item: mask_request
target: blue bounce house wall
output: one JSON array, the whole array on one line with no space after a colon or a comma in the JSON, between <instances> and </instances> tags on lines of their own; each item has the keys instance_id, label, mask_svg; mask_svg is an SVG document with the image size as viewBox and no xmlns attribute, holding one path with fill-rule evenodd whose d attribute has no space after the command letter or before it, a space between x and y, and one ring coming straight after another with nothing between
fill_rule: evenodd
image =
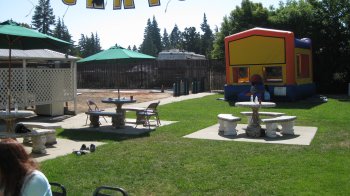
<instances>
[{"instance_id":1,"label":"blue bounce house wall","mask_svg":"<svg viewBox=\"0 0 350 196\"><path fill-rule=\"evenodd\" d=\"M314 83L309 83L311 84L294 85L280 86L269 86L269 91L271 95L271 100L274 101L294 101L303 99L311 96L315 94L316 92L316 88ZM250 100L250 96L245 95L250 91L250 85L225 85L224 88L224 94L225 100L230 101L248 101ZM286 87L286 94L287 95L283 96L274 95L274 87Z\"/></svg>"}]
</instances>

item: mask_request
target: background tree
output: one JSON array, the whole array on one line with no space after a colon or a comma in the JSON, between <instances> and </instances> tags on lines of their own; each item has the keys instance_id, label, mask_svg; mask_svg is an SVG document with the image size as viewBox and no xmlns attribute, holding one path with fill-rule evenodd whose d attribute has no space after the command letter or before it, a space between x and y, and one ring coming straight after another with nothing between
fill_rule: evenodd
<instances>
[{"instance_id":1,"label":"background tree","mask_svg":"<svg viewBox=\"0 0 350 196\"><path fill-rule=\"evenodd\" d=\"M188 27L190 28L185 28L184 32L182 34L182 49L186 50L187 51L198 53L200 53L200 34L197 32L195 27Z\"/></svg>"},{"instance_id":2,"label":"background tree","mask_svg":"<svg viewBox=\"0 0 350 196\"><path fill-rule=\"evenodd\" d=\"M166 30L167 29L164 29L162 39L162 46L164 50L168 50L171 49L170 44L169 36Z\"/></svg>"},{"instance_id":3,"label":"background tree","mask_svg":"<svg viewBox=\"0 0 350 196\"><path fill-rule=\"evenodd\" d=\"M270 13L269 22L273 28L286 30L289 31L293 31L295 37L311 37L314 22L316 22L314 18L314 10L311 4L306 2L302 0L297 2L298 1L292 1L288 0L285 5L281 3L279 8L275 11L271 10Z\"/></svg>"},{"instance_id":4,"label":"background tree","mask_svg":"<svg viewBox=\"0 0 350 196\"><path fill-rule=\"evenodd\" d=\"M182 49L181 44L182 37L181 36L181 32L176 24L175 25L170 35L170 47L173 49Z\"/></svg>"},{"instance_id":5,"label":"background tree","mask_svg":"<svg viewBox=\"0 0 350 196\"><path fill-rule=\"evenodd\" d=\"M160 27L159 29L158 24L154 15L153 18L151 27L151 31L150 31L153 44L154 44L157 50L156 53L156 57L158 54L158 53L162 51L162 45L160 31Z\"/></svg>"},{"instance_id":6,"label":"background tree","mask_svg":"<svg viewBox=\"0 0 350 196\"><path fill-rule=\"evenodd\" d=\"M152 23L150 19L148 19L146 28L145 29L144 34L144 38L142 43L140 47L140 52L153 56L157 56L160 51L159 48L158 44L160 44L161 46L160 35L159 33L159 37L155 34L157 34L155 29L156 27L159 31L158 26L154 24L155 18ZM158 38L159 40L159 42L158 43ZM156 39L157 41L155 41Z\"/></svg>"},{"instance_id":7,"label":"background tree","mask_svg":"<svg viewBox=\"0 0 350 196\"><path fill-rule=\"evenodd\" d=\"M53 36L55 37L71 43L73 42L72 37L69 32L67 27L65 26L64 21L59 18L58 19L56 25L53 31ZM65 53L74 54L75 50L73 45L70 46L66 48L62 48L56 50L63 53Z\"/></svg>"},{"instance_id":8,"label":"background tree","mask_svg":"<svg viewBox=\"0 0 350 196\"><path fill-rule=\"evenodd\" d=\"M79 40L78 47L79 51L79 55L83 58L90 56L97 53L101 51L100 40L97 33L95 34L91 33L91 36L89 37L83 34L81 34L81 38Z\"/></svg>"},{"instance_id":9,"label":"background tree","mask_svg":"<svg viewBox=\"0 0 350 196\"><path fill-rule=\"evenodd\" d=\"M212 58L224 58L224 38L229 35L233 34L249 29L256 27L270 27L268 20L269 14L269 10L263 7L261 3L254 3L248 0L243 0L240 7L236 6L235 10L231 11L230 15L224 17L224 21L222 22L220 30L215 36L214 46L213 47Z\"/></svg>"},{"instance_id":10,"label":"background tree","mask_svg":"<svg viewBox=\"0 0 350 196\"><path fill-rule=\"evenodd\" d=\"M35 10L34 14L32 18L32 24L34 28L35 29L39 31L39 32L51 35L52 32L51 27L51 26L55 24L55 17L53 13L53 10L50 5L50 0L39 0L38 4L39 5L35 6Z\"/></svg>"},{"instance_id":11,"label":"background tree","mask_svg":"<svg viewBox=\"0 0 350 196\"><path fill-rule=\"evenodd\" d=\"M203 33L203 34L201 37L201 46L200 51L199 53L204 55L208 58L210 58L212 56L210 55L213 48L214 35L207 22L207 18L205 13L204 12L203 21L201 25L201 29Z\"/></svg>"},{"instance_id":12,"label":"background tree","mask_svg":"<svg viewBox=\"0 0 350 196\"><path fill-rule=\"evenodd\" d=\"M311 40L312 38L314 57L314 77L317 82L320 92L333 93L345 92L347 90L347 86L350 80L350 44L349 21L350 15L350 0L321 0L323 1L310 0L309 3L313 6L314 17Z\"/></svg>"}]
</instances>

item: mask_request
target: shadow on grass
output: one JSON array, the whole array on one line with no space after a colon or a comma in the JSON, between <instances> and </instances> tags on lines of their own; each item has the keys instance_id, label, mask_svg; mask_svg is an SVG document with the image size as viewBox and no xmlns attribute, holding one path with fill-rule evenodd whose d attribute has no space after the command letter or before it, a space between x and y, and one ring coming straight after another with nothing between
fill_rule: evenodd
<instances>
[{"instance_id":1,"label":"shadow on grass","mask_svg":"<svg viewBox=\"0 0 350 196\"><path fill-rule=\"evenodd\" d=\"M350 96L346 95L327 95L328 97L342 102L350 102Z\"/></svg>"},{"instance_id":2,"label":"shadow on grass","mask_svg":"<svg viewBox=\"0 0 350 196\"><path fill-rule=\"evenodd\" d=\"M314 101L302 100L301 101L291 102L276 102L276 108L285 109L310 109L314 107L318 106L325 103L325 102Z\"/></svg>"},{"instance_id":3,"label":"shadow on grass","mask_svg":"<svg viewBox=\"0 0 350 196\"><path fill-rule=\"evenodd\" d=\"M63 131L58 134L58 136L77 141L101 141L105 140L116 141L121 141L138 138L149 137L151 132L147 132L136 135L121 134L115 133L110 133L94 131L88 131L72 129L64 129Z\"/></svg>"}]
</instances>

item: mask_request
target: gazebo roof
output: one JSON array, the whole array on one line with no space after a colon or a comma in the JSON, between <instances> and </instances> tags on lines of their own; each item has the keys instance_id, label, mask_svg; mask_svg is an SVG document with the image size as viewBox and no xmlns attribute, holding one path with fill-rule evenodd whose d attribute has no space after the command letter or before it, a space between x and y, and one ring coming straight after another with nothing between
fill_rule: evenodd
<instances>
[{"instance_id":1,"label":"gazebo roof","mask_svg":"<svg viewBox=\"0 0 350 196\"><path fill-rule=\"evenodd\" d=\"M19 50L13 49L11 53L12 59L34 59L39 60L37 59L44 60L63 60L78 61L80 58L68 55L66 56L65 54L51 50L47 49L43 49L25 50ZM3 60L8 60L9 56L9 50L7 49L0 49L0 59Z\"/></svg>"}]
</instances>

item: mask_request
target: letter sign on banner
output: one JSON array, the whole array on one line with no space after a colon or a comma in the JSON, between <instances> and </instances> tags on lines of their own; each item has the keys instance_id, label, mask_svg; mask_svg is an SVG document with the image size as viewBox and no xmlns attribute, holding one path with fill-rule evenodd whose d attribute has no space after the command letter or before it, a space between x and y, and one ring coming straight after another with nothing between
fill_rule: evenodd
<instances>
[{"instance_id":1,"label":"letter sign on banner","mask_svg":"<svg viewBox=\"0 0 350 196\"><path fill-rule=\"evenodd\" d=\"M149 4L149 7L158 6L160 6L160 0L148 0Z\"/></svg>"},{"instance_id":2,"label":"letter sign on banner","mask_svg":"<svg viewBox=\"0 0 350 196\"><path fill-rule=\"evenodd\" d=\"M104 9L104 0L86 0L86 6L87 8L100 9Z\"/></svg>"},{"instance_id":3,"label":"letter sign on banner","mask_svg":"<svg viewBox=\"0 0 350 196\"><path fill-rule=\"evenodd\" d=\"M114 0L113 3L113 8L114 10L121 9L121 0Z\"/></svg>"},{"instance_id":4,"label":"letter sign on banner","mask_svg":"<svg viewBox=\"0 0 350 196\"><path fill-rule=\"evenodd\" d=\"M63 3L67 5L75 5L76 4L76 0L62 0Z\"/></svg>"},{"instance_id":5,"label":"letter sign on banner","mask_svg":"<svg viewBox=\"0 0 350 196\"><path fill-rule=\"evenodd\" d=\"M135 0L123 0L124 5L124 9L131 9L135 8L134 1Z\"/></svg>"}]
</instances>

